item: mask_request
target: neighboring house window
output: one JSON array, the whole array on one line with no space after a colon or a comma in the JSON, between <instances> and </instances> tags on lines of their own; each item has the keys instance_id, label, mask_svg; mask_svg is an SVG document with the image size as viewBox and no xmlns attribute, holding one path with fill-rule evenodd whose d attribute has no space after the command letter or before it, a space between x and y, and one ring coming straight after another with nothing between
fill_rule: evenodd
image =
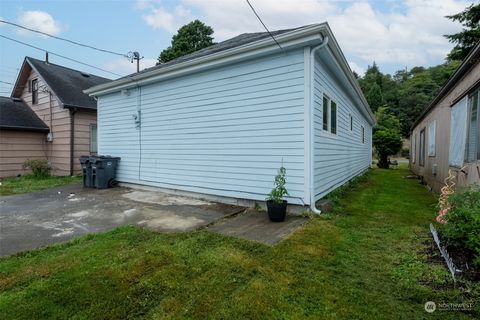
<instances>
[{"instance_id":1,"label":"neighboring house window","mask_svg":"<svg viewBox=\"0 0 480 320\"><path fill-rule=\"evenodd\" d=\"M416 163L416 134L414 134L412 138L411 155L411 159L412 163Z\"/></svg>"},{"instance_id":2,"label":"neighboring house window","mask_svg":"<svg viewBox=\"0 0 480 320\"><path fill-rule=\"evenodd\" d=\"M34 79L31 84L32 92L32 104L38 104L38 79Z\"/></svg>"},{"instance_id":3,"label":"neighboring house window","mask_svg":"<svg viewBox=\"0 0 480 320\"><path fill-rule=\"evenodd\" d=\"M468 101L469 110L468 117L467 145L466 158L467 161L470 162L480 159L480 124L479 117L480 119L479 100L479 90L476 90L473 94L469 96Z\"/></svg>"},{"instance_id":4,"label":"neighboring house window","mask_svg":"<svg viewBox=\"0 0 480 320\"><path fill-rule=\"evenodd\" d=\"M425 128L423 128L420 132L420 137L419 156L419 164L420 166L424 166L425 164Z\"/></svg>"},{"instance_id":5,"label":"neighboring house window","mask_svg":"<svg viewBox=\"0 0 480 320\"><path fill-rule=\"evenodd\" d=\"M365 130L364 126L361 126L361 136L362 142L364 145L365 141Z\"/></svg>"},{"instance_id":6,"label":"neighboring house window","mask_svg":"<svg viewBox=\"0 0 480 320\"><path fill-rule=\"evenodd\" d=\"M350 131L353 131L353 117L350 113L349 117L350 129Z\"/></svg>"},{"instance_id":7,"label":"neighboring house window","mask_svg":"<svg viewBox=\"0 0 480 320\"><path fill-rule=\"evenodd\" d=\"M466 153L466 149L468 126L468 96L466 96L452 106L451 110L450 119L450 130L449 149L448 147L449 155L449 165L455 167L460 168L464 165Z\"/></svg>"},{"instance_id":8,"label":"neighboring house window","mask_svg":"<svg viewBox=\"0 0 480 320\"><path fill-rule=\"evenodd\" d=\"M323 130L325 131L329 131L334 134L338 133L337 132L337 104L325 95L323 97Z\"/></svg>"},{"instance_id":9,"label":"neighboring house window","mask_svg":"<svg viewBox=\"0 0 480 320\"><path fill-rule=\"evenodd\" d=\"M97 125L95 124L91 124L90 127L90 153L97 153Z\"/></svg>"},{"instance_id":10,"label":"neighboring house window","mask_svg":"<svg viewBox=\"0 0 480 320\"><path fill-rule=\"evenodd\" d=\"M434 157L436 153L435 151L436 147L435 143L436 137L436 119L428 124L428 156L433 157Z\"/></svg>"}]
</instances>

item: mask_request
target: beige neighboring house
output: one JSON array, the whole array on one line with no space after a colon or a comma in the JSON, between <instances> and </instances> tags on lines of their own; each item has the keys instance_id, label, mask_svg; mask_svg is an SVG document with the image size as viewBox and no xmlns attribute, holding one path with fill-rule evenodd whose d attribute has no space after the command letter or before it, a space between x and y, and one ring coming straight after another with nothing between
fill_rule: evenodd
<instances>
[{"instance_id":1,"label":"beige neighboring house","mask_svg":"<svg viewBox=\"0 0 480 320\"><path fill-rule=\"evenodd\" d=\"M95 154L97 150L97 110L96 100L82 92L86 89L112 80L68 68L48 62L26 57L23 63L10 98L12 102L23 105L31 109L46 126L48 130L40 131L41 137L39 139L39 131L30 131L30 138L19 130L8 130L1 128L0 163L2 165L1 176L12 176L24 173L22 165L27 158L42 158L48 160L52 168L52 175L71 175L81 172L78 158L82 155ZM9 106L2 106L3 110Z\"/></svg>"},{"instance_id":2,"label":"beige neighboring house","mask_svg":"<svg viewBox=\"0 0 480 320\"><path fill-rule=\"evenodd\" d=\"M410 138L411 143L410 160L411 170L416 174L423 177L424 181L436 191L439 192L450 171L456 176L456 185L464 186L480 182L480 81L480 42L469 54L431 103L414 123Z\"/></svg>"}]
</instances>

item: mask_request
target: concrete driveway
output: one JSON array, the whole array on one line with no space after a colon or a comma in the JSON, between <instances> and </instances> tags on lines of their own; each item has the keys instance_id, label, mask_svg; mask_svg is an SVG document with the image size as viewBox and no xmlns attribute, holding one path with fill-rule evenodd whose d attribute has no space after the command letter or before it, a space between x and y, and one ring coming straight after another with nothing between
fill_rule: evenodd
<instances>
[{"instance_id":1,"label":"concrete driveway","mask_svg":"<svg viewBox=\"0 0 480 320\"><path fill-rule=\"evenodd\" d=\"M28 194L0 197L0 256L7 255L67 240L83 234L106 231L122 225L130 224L145 227L156 231L173 232L194 230L212 223L220 219L242 211L244 208L158 192L123 188L117 188L101 190L93 189L84 189L79 183Z\"/></svg>"}]
</instances>

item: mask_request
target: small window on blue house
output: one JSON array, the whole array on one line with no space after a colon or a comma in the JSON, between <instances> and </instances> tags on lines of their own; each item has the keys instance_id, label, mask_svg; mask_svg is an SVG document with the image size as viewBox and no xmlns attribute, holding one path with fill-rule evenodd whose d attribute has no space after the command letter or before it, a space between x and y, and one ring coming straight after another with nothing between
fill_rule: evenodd
<instances>
[{"instance_id":1,"label":"small window on blue house","mask_svg":"<svg viewBox=\"0 0 480 320\"><path fill-rule=\"evenodd\" d=\"M328 131L328 110L329 100L325 95L323 98L323 116L322 114L323 122L323 130Z\"/></svg>"},{"instance_id":2,"label":"small window on blue house","mask_svg":"<svg viewBox=\"0 0 480 320\"><path fill-rule=\"evenodd\" d=\"M350 113L349 117L350 129L350 131L353 131L353 117Z\"/></svg>"},{"instance_id":3,"label":"small window on blue house","mask_svg":"<svg viewBox=\"0 0 480 320\"><path fill-rule=\"evenodd\" d=\"M333 101L331 101L331 133L336 134L337 132L337 106L335 102Z\"/></svg>"},{"instance_id":4,"label":"small window on blue house","mask_svg":"<svg viewBox=\"0 0 480 320\"><path fill-rule=\"evenodd\" d=\"M362 142L364 145L365 141L365 130L364 126L361 126L361 136Z\"/></svg>"},{"instance_id":5,"label":"small window on blue house","mask_svg":"<svg viewBox=\"0 0 480 320\"><path fill-rule=\"evenodd\" d=\"M338 133L337 132L337 104L328 97L329 96L324 95L323 98L323 112L322 116L323 124L323 129L324 131L328 131L334 134Z\"/></svg>"}]
</instances>

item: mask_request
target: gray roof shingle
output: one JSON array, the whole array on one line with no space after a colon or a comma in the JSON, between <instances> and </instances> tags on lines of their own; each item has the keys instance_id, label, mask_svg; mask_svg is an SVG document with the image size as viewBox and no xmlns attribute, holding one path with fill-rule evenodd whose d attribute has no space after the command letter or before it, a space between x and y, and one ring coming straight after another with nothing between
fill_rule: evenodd
<instances>
[{"instance_id":1,"label":"gray roof shingle","mask_svg":"<svg viewBox=\"0 0 480 320\"><path fill-rule=\"evenodd\" d=\"M65 106L66 107L76 107L96 110L97 106L95 99L87 95L82 91L88 88L111 81L110 79L105 78L93 75L51 63L49 63L29 57L25 59L34 67Z\"/></svg>"},{"instance_id":2,"label":"gray roof shingle","mask_svg":"<svg viewBox=\"0 0 480 320\"><path fill-rule=\"evenodd\" d=\"M266 32L258 32L256 33L247 33L241 34L235 37L218 43L208 47L189 54L155 66L143 70L135 74L139 74L162 68L198 58L219 52L234 48L266 38L271 36ZM307 25L297 28L288 29L271 31L271 35L275 36L292 31L302 29L313 25Z\"/></svg>"},{"instance_id":3,"label":"gray roof shingle","mask_svg":"<svg viewBox=\"0 0 480 320\"><path fill-rule=\"evenodd\" d=\"M48 132L49 128L23 100L16 98L4 97L0 97L0 129L12 129L34 131L39 131Z\"/></svg>"}]
</instances>

